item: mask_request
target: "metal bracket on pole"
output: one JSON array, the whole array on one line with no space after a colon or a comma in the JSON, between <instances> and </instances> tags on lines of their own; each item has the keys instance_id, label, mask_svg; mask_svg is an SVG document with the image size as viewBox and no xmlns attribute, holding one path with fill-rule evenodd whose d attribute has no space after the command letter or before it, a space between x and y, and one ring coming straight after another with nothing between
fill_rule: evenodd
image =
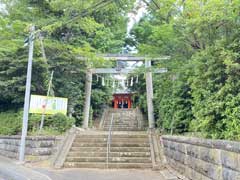
<instances>
[{"instance_id":1,"label":"metal bracket on pole","mask_svg":"<svg viewBox=\"0 0 240 180\"><path fill-rule=\"evenodd\" d=\"M34 45L34 34L35 28L33 25L30 30L29 43L28 41L29 46L28 63L27 71L26 84L25 94L24 105L23 119L22 130L21 141L19 151L19 160L20 162L24 162L25 154L25 147L28 125L28 120L29 108L30 98L31 84L32 66L33 53Z\"/></svg>"}]
</instances>

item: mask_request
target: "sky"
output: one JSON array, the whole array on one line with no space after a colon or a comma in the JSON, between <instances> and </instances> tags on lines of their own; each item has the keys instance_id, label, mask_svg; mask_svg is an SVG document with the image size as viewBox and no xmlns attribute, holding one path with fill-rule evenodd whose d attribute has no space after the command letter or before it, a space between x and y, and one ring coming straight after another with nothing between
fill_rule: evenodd
<instances>
[{"instance_id":1,"label":"sky","mask_svg":"<svg viewBox=\"0 0 240 180\"><path fill-rule=\"evenodd\" d=\"M141 0L136 0L135 4L134 5L134 9L130 12L128 14L128 18L129 18L127 26L127 33L126 35L127 37L130 36L130 33L135 24L137 24L141 19L147 12L147 7L146 3L145 3ZM128 89L127 88L125 85L123 80L126 80L126 75L121 75L121 74L119 75L115 75L114 78L118 79L120 83L124 90ZM140 62L136 64L136 62L128 62L127 65L128 67L125 68L134 68L131 66L135 66L135 67L143 65L142 64L142 62ZM132 47L131 53L137 53L137 50L133 48Z\"/></svg>"},{"instance_id":2,"label":"sky","mask_svg":"<svg viewBox=\"0 0 240 180\"><path fill-rule=\"evenodd\" d=\"M130 37L132 35L130 35L132 28L133 30L134 25L138 23L141 19L143 17L144 17L147 12L147 4L142 0L136 0L134 4L134 7L132 11L128 13L128 17L127 32L126 37ZM126 46L128 47L124 48L124 49L128 49L129 53L134 54L138 53L138 52L135 47ZM150 0L146 0L144 1L150 2Z\"/></svg>"},{"instance_id":3,"label":"sky","mask_svg":"<svg viewBox=\"0 0 240 180\"><path fill-rule=\"evenodd\" d=\"M0 2L0 12L3 13L7 13L6 9L6 5Z\"/></svg>"},{"instance_id":4,"label":"sky","mask_svg":"<svg viewBox=\"0 0 240 180\"><path fill-rule=\"evenodd\" d=\"M142 17L147 13L147 7L146 3L143 2L143 0L136 0L135 5L134 3L134 8L132 12L128 13L128 17L129 19L127 27L127 36L129 35L134 25L139 22Z\"/></svg>"}]
</instances>

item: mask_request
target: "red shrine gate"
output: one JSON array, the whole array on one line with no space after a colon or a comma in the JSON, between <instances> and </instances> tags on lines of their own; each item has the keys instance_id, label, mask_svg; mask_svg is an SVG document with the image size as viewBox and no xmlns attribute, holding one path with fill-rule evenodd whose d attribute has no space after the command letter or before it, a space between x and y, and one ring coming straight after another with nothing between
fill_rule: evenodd
<instances>
[{"instance_id":1,"label":"red shrine gate","mask_svg":"<svg viewBox=\"0 0 240 180\"><path fill-rule=\"evenodd\" d=\"M132 104L131 96L132 96L131 94L127 93L119 93L117 94L113 94L114 99L113 100L113 105L114 109L121 108L131 108Z\"/></svg>"}]
</instances>

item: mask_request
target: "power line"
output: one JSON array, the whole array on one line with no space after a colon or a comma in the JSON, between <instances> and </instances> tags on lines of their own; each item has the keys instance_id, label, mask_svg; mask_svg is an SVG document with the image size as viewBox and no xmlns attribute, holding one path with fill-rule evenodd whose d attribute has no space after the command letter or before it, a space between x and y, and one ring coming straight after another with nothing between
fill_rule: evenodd
<instances>
[{"instance_id":1,"label":"power line","mask_svg":"<svg viewBox=\"0 0 240 180\"><path fill-rule=\"evenodd\" d=\"M63 24L66 24L76 20L81 17L83 17L91 13L91 12L88 11L92 9L92 8L96 8L95 11L111 3L112 3L113 0L104 0L100 2L91 7L88 8L84 10L85 11L80 14L74 17L68 21Z\"/></svg>"},{"instance_id":2,"label":"power line","mask_svg":"<svg viewBox=\"0 0 240 180\"><path fill-rule=\"evenodd\" d=\"M154 1L156 0L152 0L153 4L159 9L160 9L160 6Z\"/></svg>"},{"instance_id":3,"label":"power line","mask_svg":"<svg viewBox=\"0 0 240 180\"><path fill-rule=\"evenodd\" d=\"M83 11L83 12L75 16L71 19L68 19L70 20L64 22L61 24L62 26L77 20L79 18L84 17L95 11L99 11L98 10L107 6L111 4L112 2L113 4L113 0L103 0L89 7L84 10ZM54 20L54 21L49 22L46 24L41 26L41 28L40 28L34 32L35 35L39 33L44 30L47 26L54 24L56 22L58 22ZM0 38L0 40L12 40L12 38ZM47 31L46 29L45 31Z\"/></svg>"},{"instance_id":4,"label":"power line","mask_svg":"<svg viewBox=\"0 0 240 180\"><path fill-rule=\"evenodd\" d=\"M95 4L94 5L87 8L83 10L84 11L79 14L75 16L67 21L63 22L62 25L65 25L72 22L77 20L79 18L84 17L93 12L94 11L96 11L104 7L105 7L111 3L112 3L113 0L102 0L102 1ZM50 22L52 23L49 23L41 28L40 30L40 32L42 28L43 30L45 26L46 28L47 26L52 24L55 22Z\"/></svg>"},{"instance_id":5,"label":"power line","mask_svg":"<svg viewBox=\"0 0 240 180\"><path fill-rule=\"evenodd\" d=\"M113 0L103 0L85 9L79 14L75 16L71 19L69 19L69 20L62 23L62 25L64 25L72 22L78 19L79 18L86 16L94 11L96 11L104 7L105 7L113 2ZM40 33L44 27L46 27L55 23L56 22L58 21L55 20L50 22L49 22L44 25L43 25L37 30L35 30L34 34ZM10 39L10 36L9 38L5 37L6 38L0 38L0 40L11 40L13 39L12 35Z\"/></svg>"},{"instance_id":6,"label":"power line","mask_svg":"<svg viewBox=\"0 0 240 180\"><path fill-rule=\"evenodd\" d=\"M156 11L156 9L154 9L148 1L144 0L143 1L152 11Z\"/></svg>"}]
</instances>

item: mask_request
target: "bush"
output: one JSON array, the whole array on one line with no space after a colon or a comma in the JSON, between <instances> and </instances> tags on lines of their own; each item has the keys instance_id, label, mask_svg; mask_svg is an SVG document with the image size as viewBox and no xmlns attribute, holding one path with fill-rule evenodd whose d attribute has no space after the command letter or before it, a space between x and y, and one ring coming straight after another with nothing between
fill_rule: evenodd
<instances>
[{"instance_id":1,"label":"bush","mask_svg":"<svg viewBox=\"0 0 240 180\"><path fill-rule=\"evenodd\" d=\"M44 128L41 134L48 135L55 135L63 133L67 130L70 129L75 122L75 118L70 118L60 113L58 113L54 115L46 115L45 117ZM0 115L0 135L16 135L21 134L22 126L22 122L23 112L21 111L17 112L13 111L9 111L5 112L1 112ZM28 131L31 135L38 134L39 127L41 120L41 115L39 114L29 114Z\"/></svg>"},{"instance_id":2,"label":"bush","mask_svg":"<svg viewBox=\"0 0 240 180\"><path fill-rule=\"evenodd\" d=\"M22 124L22 113L20 112L9 111L5 112L1 112L0 115L0 135L14 135L18 134L21 130Z\"/></svg>"},{"instance_id":3,"label":"bush","mask_svg":"<svg viewBox=\"0 0 240 180\"><path fill-rule=\"evenodd\" d=\"M45 126L49 127L51 129L59 132L62 133L71 128L75 122L75 119L74 118L70 118L61 113L58 113L46 119L45 124Z\"/></svg>"},{"instance_id":4,"label":"bush","mask_svg":"<svg viewBox=\"0 0 240 180\"><path fill-rule=\"evenodd\" d=\"M45 128L40 131L39 132L39 128L37 129L33 129L33 130L28 132L29 135L32 136L57 136L62 134L62 133L49 127L43 127Z\"/></svg>"}]
</instances>

